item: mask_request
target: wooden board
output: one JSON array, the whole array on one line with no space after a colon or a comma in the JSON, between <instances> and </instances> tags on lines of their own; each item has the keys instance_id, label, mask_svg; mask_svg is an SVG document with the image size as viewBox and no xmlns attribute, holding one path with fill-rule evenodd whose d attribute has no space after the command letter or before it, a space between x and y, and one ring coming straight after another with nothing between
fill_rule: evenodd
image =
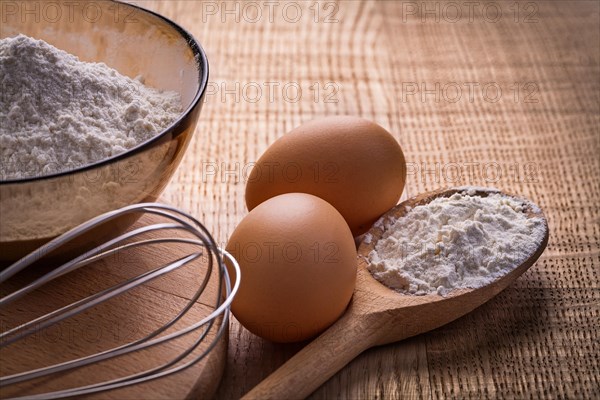
<instances>
[{"instance_id":1,"label":"wooden board","mask_svg":"<svg viewBox=\"0 0 600 400\"><path fill-rule=\"evenodd\" d=\"M0 350L0 369L2 376L86 355L117 346L142 337L173 318L187 303L199 286L207 270L206 257L148 283L55 326L34 334ZM171 244L148 246L121 252L59 278L29 295L12 303L0 312L0 322L2 331L122 281L198 250L190 245ZM158 366L172 359L194 343L200 334L200 330L155 347L77 370L0 389L1 398L42 392L83 385L120 377ZM165 399L206 398L212 396L220 380L224 368L227 345L226 333L205 359L185 370L154 381L88 396L92 398L113 399ZM219 282L215 267L205 292L180 321L164 333L169 333L199 321L214 310ZM1 287L3 295L51 268L52 261L42 260L34 270L19 274ZM219 319L205 340L184 362L203 352L215 338L216 326L223 320ZM158 216L144 215L132 228L166 221ZM168 236L191 237L182 232L151 233L146 238Z\"/></svg>"},{"instance_id":2,"label":"wooden board","mask_svg":"<svg viewBox=\"0 0 600 400\"><path fill-rule=\"evenodd\" d=\"M325 115L352 114L371 119L388 129L400 141L410 166L404 198L441 187L467 184L493 186L530 198L545 210L551 232L547 250L532 269L486 305L445 327L395 344L379 347L362 354L312 395L313 399L558 399L600 399L600 235L599 222L600 130L600 3L596 0L536 0L484 2L367 0L254 2L182 0L136 0L140 4L177 21L203 44L211 66L209 90L194 138L177 173L163 195L168 202L190 211L204 222L220 243L224 243L245 214L244 185L247 164L257 160L271 142L304 121ZM226 371L216 397L220 399L238 399L300 349L304 344L278 345L260 339L232 321ZM42 17L54 18L53 7L38 7ZM494 83L501 87L503 96L495 100ZM456 100L455 83L463 90ZM490 83L488 98L481 90ZM456 20L456 4L462 15ZM300 97L293 89L302 88Z\"/></svg>"},{"instance_id":3,"label":"wooden board","mask_svg":"<svg viewBox=\"0 0 600 400\"><path fill-rule=\"evenodd\" d=\"M600 235L599 222L600 174L600 3L596 0L487 1L471 4L448 1L281 1L271 7L262 2L148 1L138 3L166 15L190 30L206 49L210 64L210 88L196 134L181 166L164 194L169 202L194 211L224 243L246 212L244 201L244 167L262 154L269 144L301 122L325 115L350 114L372 119L393 133L400 143L410 166L404 198L429 190L463 184L494 186L532 199L546 211L550 229L549 247L535 266L499 296L464 318L436 331L362 354L312 395L313 399L464 399L507 398L512 399L600 398ZM302 344L276 345L256 337L234 321L231 331L227 367L217 398L238 399L301 348ZM452 82L461 87L463 95L456 101ZM502 97L494 100L493 84L502 88ZM255 101L256 85L262 87L262 95ZM303 94L296 98L293 86L300 86ZM287 98L282 95L285 84L290 90ZM488 83L488 98L481 91ZM469 83L476 89L469 97ZM456 20L456 4L462 15Z\"/></svg>"}]
</instances>

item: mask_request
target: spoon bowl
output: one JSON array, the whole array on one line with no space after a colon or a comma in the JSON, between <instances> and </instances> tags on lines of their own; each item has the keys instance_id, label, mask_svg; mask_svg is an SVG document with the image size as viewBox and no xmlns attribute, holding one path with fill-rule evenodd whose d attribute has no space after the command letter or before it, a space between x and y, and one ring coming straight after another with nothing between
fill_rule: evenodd
<instances>
[{"instance_id":1,"label":"spoon bowl","mask_svg":"<svg viewBox=\"0 0 600 400\"><path fill-rule=\"evenodd\" d=\"M366 235L370 240L362 241L358 249L359 260L356 286L351 303L343 316L333 325L247 394L244 399L264 399L303 398L307 396L359 354L370 347L396 342L440 327L472 311L498 294L535 263L546 247L549 235L547 221L542 211L530 202L494 189L478 188L474 194L481 197L496 193L521 201L525 206L524 211L529 218L541 218L544 224L544 236L533 253L511 271L483 287L472 289L456 289L443 296L438 294L418 295L403 294L387 287L375 279L368 270L368 256L385 231L385 224L376 224ZM405 215L410 208L428 203L439 197L448 197L456 193L465 191L465 188L451 188L421 194L398 205L380 218L394 220Z\"/></svg>"}]
</instances>

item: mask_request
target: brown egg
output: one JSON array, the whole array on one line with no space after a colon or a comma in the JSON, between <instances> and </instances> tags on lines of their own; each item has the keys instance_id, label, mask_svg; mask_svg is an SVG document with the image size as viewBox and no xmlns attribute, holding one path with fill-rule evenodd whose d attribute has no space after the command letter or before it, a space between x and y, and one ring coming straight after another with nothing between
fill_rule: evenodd
<instances>
[{"instance_id":1,"label":"brown egg","mask_svg":"<svg viewBox=\"0 0 600 400\"><path fill-rule=\"evenodd\" d=\"M296 128L273 143L255 164L248 179L245 196L247 206L250 211L265 200L283 193L299 192L312 194L329 202L342 214L355 236L365 232L383 214L397 203L402 193L406 177L406 164L402 149L392 135L379 125L361 118L348 116L336 116L310 121Z\"/></svg>"},{"instance_id":2,"label":"brown egg","mask_svg":"<svg viewBox=\"0 0 600 400\"><path fill-rule=\"evenodd\" d=\"M327 328L343 314L352 296L356 279L357 256L354 239L345 221L335 208L320 198L305 193L291 193L274 197L262 203L251 211L240 223L231 236L227 248L238 261L241 269L241 281L239 290L232 304L232 312L242 325L255 334L274 342L293 342L312 338Z\"/></svg>"}]
</instances>

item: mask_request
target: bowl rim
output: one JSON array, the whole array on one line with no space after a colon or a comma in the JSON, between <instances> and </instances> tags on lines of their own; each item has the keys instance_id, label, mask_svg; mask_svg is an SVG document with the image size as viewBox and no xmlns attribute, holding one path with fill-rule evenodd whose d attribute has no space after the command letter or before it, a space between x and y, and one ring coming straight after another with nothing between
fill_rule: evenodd
<instances>
[{"instance_id":1,"label":"bowl rim","mask_svg":"<svg viewBox=\"0 0 600 400\"><path fill-rule=\"evenodd\" d=\"M110 0L124 6L130 7L158 18L164 22L180 34L192 51L196 64L200 81L198 89L190 104L172 123L162 130L156 135L128 150L117 155L75 168L51 174L13 179L0 179L0 185L20 184L57 178L83 172L114 163L121 160L143 151L148 147L164 138L166 134L185 122L204 96L208 84L209 70L209 64L205 51L200 44L191 33L175 22L168 18L156 12L134 4L128 3L122 0Z\"/></svg>"}]
</instances>

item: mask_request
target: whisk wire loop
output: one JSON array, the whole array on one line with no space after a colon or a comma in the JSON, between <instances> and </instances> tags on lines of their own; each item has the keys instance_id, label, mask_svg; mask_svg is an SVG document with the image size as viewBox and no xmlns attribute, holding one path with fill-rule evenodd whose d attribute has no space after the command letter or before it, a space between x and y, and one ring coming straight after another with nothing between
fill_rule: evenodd
<instances>
[{"instance_id":1,"label":"whisk wire loop","mask_svg":"<svg viewBox=\"0 0 600 400\"><path fill-rule=\"evenodd\" d=\"M175 243L193 245L199 250L174 261L142 273L89 296L8 330L0 334L0 347L8 346L29 335L59 323L124 293L201 259L207 260L202 281L194 294L171 320L139 339L90 355L0 378L0 387L22 382L97 363L162 344L199 330L199 335L191 345L163 364L134 374L84 386L19 397L19 399L54 399L85 395L141 383L176 373L190 367L202 359L214 349L228 326L230 305L239 287L240 271L237 261L228 252L219 248L207 229L194 217L171 206L158 203L144 203L128 206L101 215L74 228L44 245L37 250L24 257L0 273L0 284L33 264L43 254L48 254L98 226L132 213L145 213L157 215L172 221L141 227L120 235L92 249L62 265L22 288L0 299L0 308L66 274L121 251L132 250L139 247L165 243ZM176 324L197 302L208 285L215 263L217 267L219 283L213 312L200 320L169 334L160 335ZM158 231L162 232L171 230L182 230L194 235L193 239L176 237L137 239L146 234ZM209 336L211 330L219 317L221 317L213 337L202 352L185 361ZM235 280L233 284L223 258L228 260L235 272ZM124 243L134 239L138 241Z\"/></svg>"}]
</instances>

